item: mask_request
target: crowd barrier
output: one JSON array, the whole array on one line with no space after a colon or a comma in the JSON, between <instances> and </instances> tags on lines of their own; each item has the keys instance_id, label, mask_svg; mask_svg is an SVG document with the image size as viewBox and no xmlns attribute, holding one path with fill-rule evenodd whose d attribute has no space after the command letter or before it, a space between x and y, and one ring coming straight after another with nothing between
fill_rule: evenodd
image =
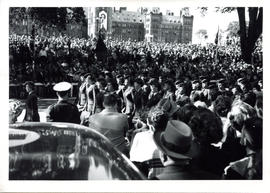
<instances>
[{"instance_id":1,"label":"crowd barrier","mask_svg":"<svg viewBox=\"0 0 270 193\"><path fill-rule=\"evenodd\" d=\"M35 90L39 98L56 98L56 94L54 90L53 92L53 87L56 83L47 84L39 83L35 83ZM25 86L22 84L15 84L11 83L13 84L9 84L9 98L11 98L22 99L26 97L26 93ZM70 93L70 97L76 97L78 93L78 83L72 83L71 82L72 86Z\"/></svg>"}]
</instances>

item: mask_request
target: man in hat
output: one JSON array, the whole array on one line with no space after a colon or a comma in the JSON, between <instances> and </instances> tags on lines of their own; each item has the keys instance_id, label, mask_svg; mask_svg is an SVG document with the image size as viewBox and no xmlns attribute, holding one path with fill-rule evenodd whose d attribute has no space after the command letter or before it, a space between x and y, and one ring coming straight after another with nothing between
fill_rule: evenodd
<instances>
[{"instance_id":1,"label":"man in hat","mask_svg":"<svg viewBox=\"0 0 270 193\"><path fill-rule=\"evenodd\" d=\"M61 82L56 84L53 88L53 90L57 92L56 93L58 97L58 102L48 107L47 117L47 121L50 122L66 122L79 124L80 122L80 115L77 107L73 104L68 101L68 93L72 86L70 83L66 82Z\"/></svg>"},{"instance_id":2,"label":"man in hat","mask_svg":"<svg viewBox=\"0 0 270 193\"><path fill-rule=\"evenodd\" d=\"M152 179L167 180L189 180L212 179L218 179L214 175L207 172L199 169L195 169L191 164L192 159L198 158L200 150L198 145L193 139L193 134L191 128L183 122L175 120L170 120L172 121L168 121L165 131L159 132L154 132L154 140L158 148L160 153L160 157L161 161L165 168L162 173Z\"/></svg>"},{"instance_id":3,"label":"man in hat","mask_svg":"<svg viewBox=\"0 0 270 193\"><path fill-rule=\"evenodd\" d=\"M41 121L40 120L39 114L38 111L38 107L37 103L38 99L36 93L34 91L35 84L31 81L29 81L25 83L25 88L28 94L26 101L26 113L24 119L24 121L37 122Z\"/></svg>"}]
</instances>

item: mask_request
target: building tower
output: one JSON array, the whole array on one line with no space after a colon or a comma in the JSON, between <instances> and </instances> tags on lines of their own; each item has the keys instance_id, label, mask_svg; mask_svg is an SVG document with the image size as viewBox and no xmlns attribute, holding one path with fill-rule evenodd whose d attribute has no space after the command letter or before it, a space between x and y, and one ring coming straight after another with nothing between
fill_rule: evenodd
<instances>
[{"instance_id":1,"label":"building tower","mask_svg":"<svg viewBox=\"0 0 270 193\"><path fill-rule=\"evenodd\" d=\"M193 15L191 15L189 14L189 10L188 8L184 8L180 11L180 15L182 22L182 38L181 42L184 43L188 43L192 42L193 23L193 19L194 19Z\"/></svg>"},{"instance_id":2,"label":"building tower","mask_svg":"<svg viewBox=\"0 0 270 193\"><path fill-rule=\"evenodd\" d=\"M110 37L112 32L112 14L113 10L112 7L88 7L90 8L86 8L85 11L87 16L88 26L88 36L91 38L97 37L100 31L105 34L105 35Z\"/></svg>"}]
</instances>

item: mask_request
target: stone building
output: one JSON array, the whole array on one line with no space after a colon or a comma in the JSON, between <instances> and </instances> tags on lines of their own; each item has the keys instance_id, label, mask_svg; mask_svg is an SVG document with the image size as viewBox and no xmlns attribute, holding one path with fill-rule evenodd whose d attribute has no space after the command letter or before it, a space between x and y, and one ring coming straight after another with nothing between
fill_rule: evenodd
<instances>
[{"instance_id":1,"label":"stone building","mask_svg":"<svg viewBox=\"0 0 270 193\"><path fill-rule=\"evenodd\" d=\"M193 20L193 16L188 13L187 9L183 10L185 11L180 10L180 16L174 16L174 12L167 11L165 15L160 12L159 8L152 8L152 10L146 11L143 9L138 9L138 11L127 11L126 8L121 7L117 10L116 8L108 7L90 7L85 9L86 14L88 22L88 37L96 37L100 31L105 32L106 36L113 39L124 40L132 40L141 41L145 40L151 42L151 41L158 42L167 42L184 43L188 43L192 41Z\"/></svg>"}]
</instances>

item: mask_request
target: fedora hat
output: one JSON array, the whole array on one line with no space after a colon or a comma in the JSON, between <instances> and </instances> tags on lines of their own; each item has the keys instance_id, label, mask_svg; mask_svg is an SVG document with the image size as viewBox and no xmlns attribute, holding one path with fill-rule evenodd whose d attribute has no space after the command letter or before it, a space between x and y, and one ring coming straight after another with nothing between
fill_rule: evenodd
<instances>
[{"instance_id":1,"label":"fedora hat","mask_svg":"<svg viewBox=\"0 0 270 193\"><path fill-rule=\"evenodd\" d=\"M193 140L193 135L192 131L188 125L183 122L176 120L170 120L172 121L168 121L165 131L161 132L155 132L154 135L154 140L157 146L162 152L170 157L180 159L191 159L195 157L199 154L199 150L198 146Z\"/></svg>"}]
</instances>

